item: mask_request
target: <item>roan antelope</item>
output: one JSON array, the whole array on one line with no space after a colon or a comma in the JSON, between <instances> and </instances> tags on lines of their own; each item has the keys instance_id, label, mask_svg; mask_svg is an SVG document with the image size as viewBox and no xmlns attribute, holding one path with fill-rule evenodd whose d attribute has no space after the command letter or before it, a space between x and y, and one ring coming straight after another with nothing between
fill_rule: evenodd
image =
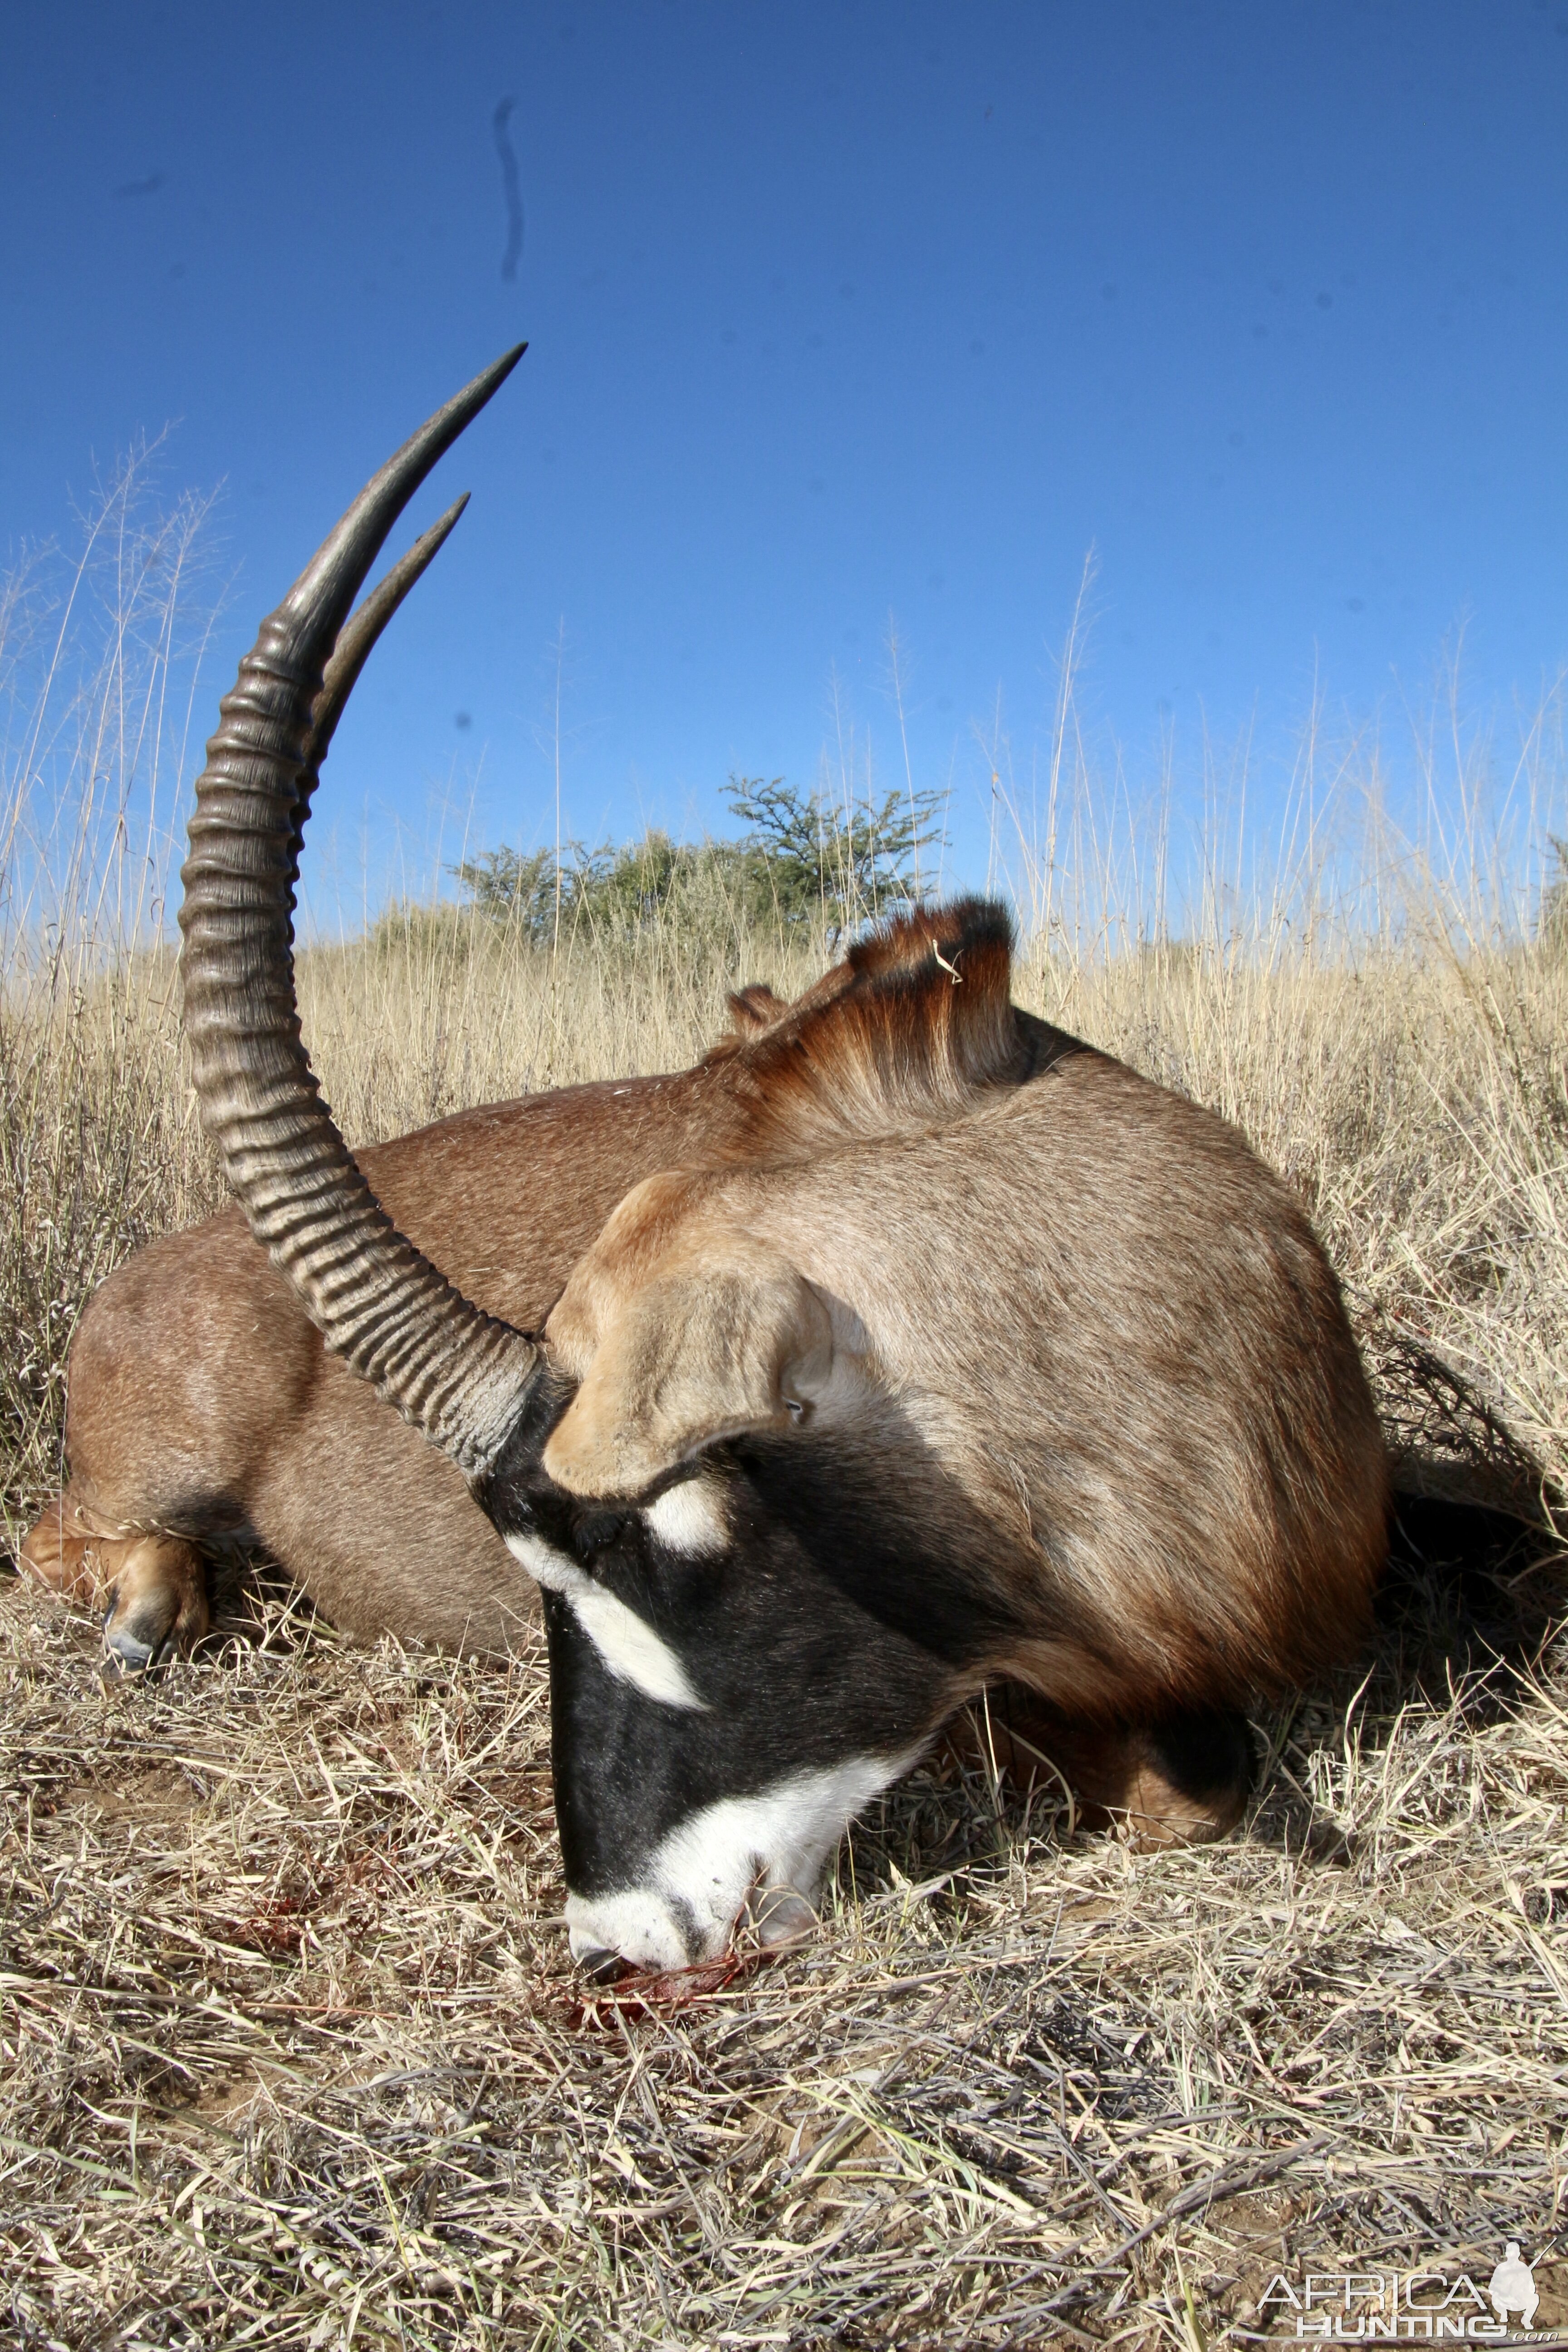
<instances>
[{"instance_id":1,"label":"roan antelope","mask_svg":"<svg viewBox=\"0 0 1568 2352\"><path fill-rule=\"evenodd\" d=\"M491 1647L531 1606L516 1562L542 1588L552 1681L553 1763L574 1953L590 1968L677 1965L718 1952L743 1911L774 1941L801 1931L835 1843L853 1813L912 1763L952 1709L1000 1677L1028 1684L1050 1708L1073 1770L1152 1836L1215 1834L1240 1811L1251 1764L1240 1708L1353 1654L1385 1548L1386 1471L1379 1425L1333 1276L1297 1202L1224 1121L1010 1006L1007 919L979 901L910 916L868 937L794 1006L752 989L735 1001L736 1034L683 1076L579 1088L452 1119L353 1160L320 1097L299 1036L289 923L301 831L331 731L377 633L456 520L455 508L351 617L358 589L408 498L516 362L510 353L437 415L373 480L262 630L223 709L198 788L182 916L186 1021L199 1104L264 1258L229 1216L149 1248L105 1284L85 1316L71 1360L68 1489L27 1542L32 1564L65 1582L94 1549L115 1590L109 1637L132 1661L202 1622L201 1549L226 1533L258 1537L345 1625Z\"/></svg>"}]
</instances>

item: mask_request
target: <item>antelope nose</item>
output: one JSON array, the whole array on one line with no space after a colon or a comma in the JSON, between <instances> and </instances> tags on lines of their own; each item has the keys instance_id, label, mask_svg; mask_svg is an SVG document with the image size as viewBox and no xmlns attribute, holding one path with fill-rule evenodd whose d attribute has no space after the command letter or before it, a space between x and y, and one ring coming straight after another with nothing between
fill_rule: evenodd
<instances>
[{"instance_id":1,"label":"antelope nose","mask_svg":"<svg viewBox=\"0 0 1568 2352\"><path fill-rule=\"evenodd\" d=\"M619 1954L604 1948L592 1948L575 1955L579 1967L595 1983L612 1984L626 1972L628 1964Z\"/></svg>"}]
</instances>

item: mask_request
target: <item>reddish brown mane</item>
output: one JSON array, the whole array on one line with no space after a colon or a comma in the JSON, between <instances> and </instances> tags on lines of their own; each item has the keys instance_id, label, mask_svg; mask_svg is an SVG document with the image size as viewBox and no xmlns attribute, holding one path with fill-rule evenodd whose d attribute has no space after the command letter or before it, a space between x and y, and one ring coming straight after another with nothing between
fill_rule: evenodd
<instances>
[{"instance_id":1,"label":"reddish brown mane","mask_svg":"<svg viewBox=\"0 0 1568 2352\"><path fill-rule=\"evenodd\" d=\"M945 1121L970 1110L988 1090L1017 1082L1025 1055L1010 1000L1012 931L1005 911L992 902L969 899L898 918L865 939L792 1005L763 986L751 986L730 1000L736 1033L715 1045L708 1060L735 1057L737 1090L747 1107L746 1131L735 1152L750 1158L761 1148L794 1151L847 1136L865 1137Z\"/></svg>"}]
</instances>

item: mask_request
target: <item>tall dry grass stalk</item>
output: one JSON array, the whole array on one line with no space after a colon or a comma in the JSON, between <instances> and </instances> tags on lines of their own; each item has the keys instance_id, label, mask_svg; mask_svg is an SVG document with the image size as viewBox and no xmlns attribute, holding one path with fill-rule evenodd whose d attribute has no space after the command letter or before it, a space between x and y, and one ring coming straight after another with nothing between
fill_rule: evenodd
<instances>
[{"instance_id":1,"label":"tall dry grass stalk","mask_svg":"<svg viewBox=\"0 0 1568 2352\"><path fill-rule=\"evenodd\" d=\"M0 1470L7 1508L55 1476L59 1461L66 1349L82 1302L107 1272L144 1240L216 1206L216 1186L186 1105L171 1011L168 889L190 777L202 656L219 604L205 543L209 502L189 497L159 508L156 446L134 449L83 515L77 555L37 549L0 588L0 1307L10 1330L0 1358Z\"/></svg>"}]
</instances>

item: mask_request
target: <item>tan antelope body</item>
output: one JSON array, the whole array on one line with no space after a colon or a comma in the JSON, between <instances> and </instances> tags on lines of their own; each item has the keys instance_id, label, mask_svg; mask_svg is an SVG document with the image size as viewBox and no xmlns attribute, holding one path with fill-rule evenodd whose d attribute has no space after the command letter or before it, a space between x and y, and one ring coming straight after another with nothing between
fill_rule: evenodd
<instances>
[{"instance_id":1,"label":"tan antelope body","mask_svg":"<svg viewBox=\"0 0 1568 2352\"><path fill-rule=\"evenodd\" d=\"M511 367L513 354L443 410L374 480L263 629L207 749L182 914L187 1020L198 1100L274 1275L226 1220L147 1252L94 1302L72 1360L71 1481L57 1535L37 1531L35 1558L82 1540L81 1509L113 1540L149 1525L148 1591L193 1580L203 1512L233 1512L347 1624L491 1643L526 1605L519 1565L542 1588L551 1665L554 1769L574 1950L592 1968L674 1964L719 1950L743 1909L772 1937L797 1932L844 1822L912 1760L955 1704L1001 1676L1038 1691L1097 1792L1165 1828L1203 1834L1235 1816L1249 1771L1240 1707L1354 1654L1385 1545L1386 1475L1380 1431L1334 1279L1297 1202L1225 1123L1012 1008L1006 919L978 901L909 917L865 940L795 1007L752 990L736 1001L737 1035L683 1077L575 1091L449 1122L353 1162L314 1087L295 1017L289 924L300 830L331 723L379 626L455 516L349 618L370 562L412 490Z\"/></svg>"}]
</instances>

